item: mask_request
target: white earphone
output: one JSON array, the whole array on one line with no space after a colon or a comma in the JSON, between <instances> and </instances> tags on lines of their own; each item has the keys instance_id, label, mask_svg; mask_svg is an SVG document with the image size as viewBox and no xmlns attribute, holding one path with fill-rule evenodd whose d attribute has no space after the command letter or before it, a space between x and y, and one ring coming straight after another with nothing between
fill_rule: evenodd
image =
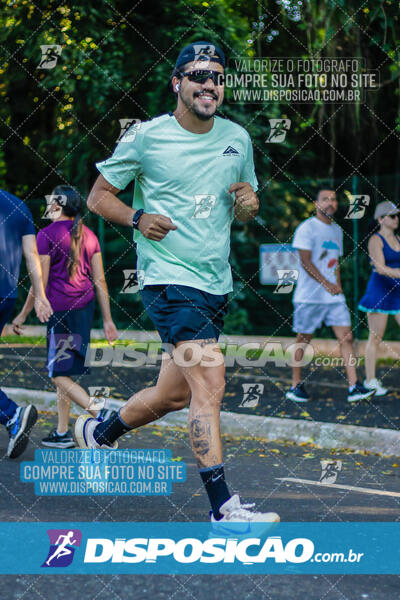
<instances>
[{"instance_id":1,"label":"white earphone","mask_svg":"<svg viewBox=\"0 0 400 600\"><path fill-rule=\"evenodd\" d=\"M179 91L180 87L180 83L177 83L176 86L176 91Z\"/></svg>"}]
</instances>

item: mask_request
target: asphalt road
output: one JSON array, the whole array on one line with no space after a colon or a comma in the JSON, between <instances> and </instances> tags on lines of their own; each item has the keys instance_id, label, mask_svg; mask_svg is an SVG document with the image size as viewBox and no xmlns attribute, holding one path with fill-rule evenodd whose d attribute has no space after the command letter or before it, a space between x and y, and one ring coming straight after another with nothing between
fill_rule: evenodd
<instances>
[{"instance_id":1,"label":"asphalt road","mask_svg":"<svg viewBox=\"0 0 400 600\"><path fill-rule=\"evenodd\" d=\"M400 497L389 495L400 491L400 468L393 458L351 453L337 454L308 445L298 446L291 443L266 443L255 440L225 437L224 444L227 479L232 492L238 492L244 501L256 502L258 509L278 511L283 521L395 521L399 519ZM396 576L337 576L307 575L301 576L177 575L153 576L88 576L74 575L1 577L2 598L13 600L18 598L41 599L111 599L154 600L169 599L224 600L229 597L245 600L304 600L352 600L364 598L371 600L397 600L400 596L400 578ZM33 460L33 452L40 444L40 440L55 423L54 415L42 414L32 434L32 442L23 456L16 460L1 459L0 466L2 492L0 496L0 521L207 521L209 507L190 450L185 430L147 427L126 436L121 442L121 448L171 448L174 457L180 457L187 464L187 479L185 483L174 484L172 495L163 497L35 497L32 483L20 483L19 464L22 460ZM286 477L318 482L321 474L320 459L333 459L343 461L336 484L350 486L350 489L284 481ZM7 442L7 433L2 429L0 433L0 449L2 454ZM360 488L371 488L389 494L365 493Z\"/></svg>"},{"instance_id":2,"label":"asphalt road","mask_svg":"<svg viewBox=\"0 0 400 600\"><path fill-rule=\"evenodd\" d=\"M291 369L285 366L281 367L269 362L263 368L249 368L236 365L227 368L226 377L227 383L222 409L238 413L339 423L343 424L396 429L400 428L400 412L399 408L400 392L400 369L392 364L378 368L378 376L390 390L390 394L382 398L375 398L367 402L351 404L347 403L347 385L343 368L319 366L312 364L305 368L303 374L306 386L312 398L307 404L300 404L285 399L285 393L290 385ZM17 387L41 390L54 391L54 386L48 378L45 369L45 349L40 347L20 347L0 346L0 387ZM156 384L159 366L149 366L136 368L115 366L111 363L100 367L93 367L89 376L82 377L78 380L86 389L90 386L109 386L112 398L127 399L138 390ZM256 385L260 391L256 404L246 406L243 387L249 384ZM363 368L359 368L359 379L364 377Z\"/></svg>"}]
</instances>

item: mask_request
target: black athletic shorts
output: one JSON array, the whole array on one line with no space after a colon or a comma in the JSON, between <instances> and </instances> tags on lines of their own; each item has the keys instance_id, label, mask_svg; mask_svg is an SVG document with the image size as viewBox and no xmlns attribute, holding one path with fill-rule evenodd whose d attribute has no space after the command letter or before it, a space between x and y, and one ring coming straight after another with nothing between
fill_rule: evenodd
<instances>
[{"instance_id":1,"label":"black athletic shorts","mask_svg":"<svg viewBox=\"0 0 400 600\"><path fill-rule=\"evenodd\" d=\"M177 342L190 340L218 338L222 331L225 316L227 312L227 302L228 294L222 295L215 295L192 287L174 284L166 285L147 285L141 292L141 297L147 313L161 337L162 342L175 345Z\"/></svg>"}]
</instances>

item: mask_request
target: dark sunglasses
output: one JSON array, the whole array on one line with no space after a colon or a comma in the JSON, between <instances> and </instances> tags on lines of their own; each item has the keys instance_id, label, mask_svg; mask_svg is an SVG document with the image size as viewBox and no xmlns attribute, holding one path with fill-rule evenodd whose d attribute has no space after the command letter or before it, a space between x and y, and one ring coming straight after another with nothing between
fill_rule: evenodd
<instances>
[{"instance_id":1,"label":"dark sunglasses","mask_svg":"<svg viewBox=\"0 0 400 600\"><path fill-rule=\"evenodd\" d=\"M399 217L399 214L393 214L389 215L384 215L387 216L392 219L395 219Z\"/></svg>"},{"instance_id":2,"label":"dark sunglasses","mask_svg":"<svg viewBox=\"0 0 400 600\"><path fill-rule=\"evenodd\" d=\"M195 70L191 71L180 73L180 78L188 77L189 81L201 84L205 84L208 79L212 79L213 83L216 85L223 85L225 82L225 75L219 71L207 70Z\"/></svg>"}]
</instances>

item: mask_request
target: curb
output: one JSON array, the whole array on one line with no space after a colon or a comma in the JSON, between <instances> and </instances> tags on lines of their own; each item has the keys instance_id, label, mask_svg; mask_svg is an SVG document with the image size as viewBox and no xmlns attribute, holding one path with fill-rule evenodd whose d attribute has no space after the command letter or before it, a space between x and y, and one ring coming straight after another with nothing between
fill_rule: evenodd
<instances>
[{"instance_id":1,"label":"curb","mask_svg":"<svg viewBox=\"0 0 400 600\"><path fill-rule=\"evenodd\" d=\"M281 343L284 351L296 341L296 337L276 336L242 335L230 334L222 334L219 339L219 342L223 343L240 345L252 343L258 343L261 347L270 342ZM341 357L339 345L336 339L313 338L311 342L315 355L324 355L332 357ZM120 332L119 340L129 340L140 342L161 341L157 331L145 330L126 330ZM377 349L377 358L391 358L396 360L400 360L400 342L396 341L384 340ZM46 336L46 327L41 325L26 325L23 336ZM356 356L364 356L365 352L366 340L355 340ZM101 329L91 329L91 339L104 339L104 331ZM10 325L5 325L3 335L14 335Z\"/></svg>"},{"instance_id":2,"label":"curb","mask_svg":"<svg viewBox=\"0 0 400 600\"><path fill-rule=\"evenodd\" d=\"M343 448L400 457L400 431L378 428L312 421L245 415L231 412L221 411L221 432L224 434L243 437L253 437L270 441L291 441L298 444L305 443L313 443L327 449L338 449ZM57 410L57 400L56 393L18 388L4 387L4 392L17 402L25 404L34 403L39 410ZM157 421L157 425L166 427L171 426L187 427L188 409L184 409L178 412L170 413ZM108 407L117 410L123 406L125 402L115 399L109 399ZM83 413L83 410L75 406L74 413Z\"/></svg>"}]
</instances>

